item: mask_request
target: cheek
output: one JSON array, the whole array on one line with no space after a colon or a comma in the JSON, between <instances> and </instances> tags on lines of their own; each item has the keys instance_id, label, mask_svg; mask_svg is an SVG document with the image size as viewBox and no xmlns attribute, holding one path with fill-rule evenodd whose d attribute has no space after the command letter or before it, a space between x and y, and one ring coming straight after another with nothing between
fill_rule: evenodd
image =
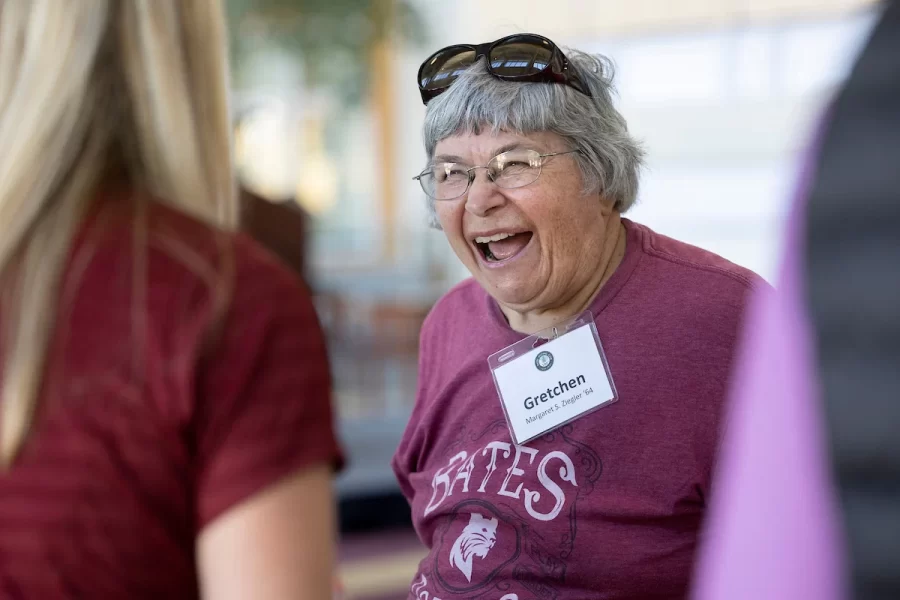
<instances>
[{"instance_id":1,"label":"cheek","mask_svg":"<svg viewBox=\"0 0 900 600\"><path fill-rule=\"evenodd\" d=\"M598 228L602 228L599 203L598 199L558 195L545 197L542 201L529 206L527 211L529 219L535 224L540 234L544 253L552 254L555 261L561 261L579 255L586 245L590 245Z\"/></svg>"},{"instance_id":2,"label":"cheek","mask_svg":"<svg viewBox=\"0 0 900 600\"><path fill-rule=\"evenodd\" d=\"M438 221L445 235L450 243L455 247L459 244L465 245L465 242L462 230L462 219L460 207L448 204L437 204L436 211Z\"/></svg>"},{"instance_id":3,"label":"cheek","mask_svg":"<svg viewBox=\"0 0 900 600\"><path fill-rule=\"evenodd\" d=\"M528 222L532 223L538 231L543 242L554 245L561 241L562 234L574 224L570 223L573 212L573 208L564 197L552 194L531 197L520 202L519 207Z\"/></svg>"}]
</instances>

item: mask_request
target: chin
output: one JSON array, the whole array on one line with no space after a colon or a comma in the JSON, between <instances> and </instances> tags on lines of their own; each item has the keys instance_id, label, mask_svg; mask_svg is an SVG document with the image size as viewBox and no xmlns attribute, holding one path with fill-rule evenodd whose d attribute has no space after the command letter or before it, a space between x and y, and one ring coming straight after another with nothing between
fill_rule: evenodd
<instances>
[{"instance_id":1,"label":"chin","mask_svg":"<svg viewBox=\"0 0 900 600\"><path fill-rule=\"evenodd\" d=\"M520 286L514 286L494 285L481 279L479 282L488 294L499 303L509 307L517 307L525 305L533 298L534 294Z\"/></svg>"}]
</instances>

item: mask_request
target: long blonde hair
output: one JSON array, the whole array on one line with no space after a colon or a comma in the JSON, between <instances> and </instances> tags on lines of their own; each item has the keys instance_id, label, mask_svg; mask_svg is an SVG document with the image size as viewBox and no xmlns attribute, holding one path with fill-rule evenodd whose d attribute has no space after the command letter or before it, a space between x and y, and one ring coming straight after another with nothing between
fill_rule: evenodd
<instances>
[{"instance_id":1,"label":"long blonde hair","mask_svg":"<svg viewBox=\"0 0 900 600\"><path fill-rule=\"evenodd\" d=\"M71 244L88 204L113 163L120 159L133 185L210 224L229 229L237 226L238 210L232 175L225 26L219 0L3 0L0 4L0 271L4 290L3 319L4 340L0 405L0 468L12 465L31 429L41 389L49 343L55 324L57 295Z\"/></svg>"}]
</instances>

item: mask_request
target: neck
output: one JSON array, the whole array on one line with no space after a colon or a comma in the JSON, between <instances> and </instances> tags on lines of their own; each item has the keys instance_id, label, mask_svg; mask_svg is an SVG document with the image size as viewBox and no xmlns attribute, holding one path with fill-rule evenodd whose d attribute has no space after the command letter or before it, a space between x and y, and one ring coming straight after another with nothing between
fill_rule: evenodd
<instances>
[{"instance_id":1,"label":"neck","mask_svg":"<svg viewBox=\"0 0 900 600\"><path fill-rule=\"evenodd\" d=\"M522 311L518 311L500 304L500 307L512 329L530 335L548 328L562 324L587 310L602 288L613 274L624 258L626 242L626 232L618 213L614 212L607 221L604 233L604 240L600 259L590 276L575 292L558 304L548 308Z\"/></svg>"}]
</instances>

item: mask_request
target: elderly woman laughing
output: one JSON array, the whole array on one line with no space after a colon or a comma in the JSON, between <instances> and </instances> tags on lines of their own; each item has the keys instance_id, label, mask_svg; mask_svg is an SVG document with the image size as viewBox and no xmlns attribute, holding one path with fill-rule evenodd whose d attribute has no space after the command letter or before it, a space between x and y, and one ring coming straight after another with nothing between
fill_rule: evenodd
<instances>
[{"instance_id":1,"label":"elderly woman laughing","mask_svg":"<svg viewBox=\"0 0 900 600\"><path fill-rule=\"evenodd\" d=\"M419 600L642 599L685 598L714 464L723 399L742 309L759 277L713 254L666 237L621 216L635 203L642 153L612 102L612 74L607 60L571 50L566 54L547 38L525 33L478 46L462 45L441 49L422 64L417 84L427 108L424 129L428 166L416 177L427 195L430 214L472 276L438 301L423 326L420 345L420 377L415 408L392 465L410 503L417 532L429 550L411 586L410 597Z\"/></svg>"}]
</instances>

